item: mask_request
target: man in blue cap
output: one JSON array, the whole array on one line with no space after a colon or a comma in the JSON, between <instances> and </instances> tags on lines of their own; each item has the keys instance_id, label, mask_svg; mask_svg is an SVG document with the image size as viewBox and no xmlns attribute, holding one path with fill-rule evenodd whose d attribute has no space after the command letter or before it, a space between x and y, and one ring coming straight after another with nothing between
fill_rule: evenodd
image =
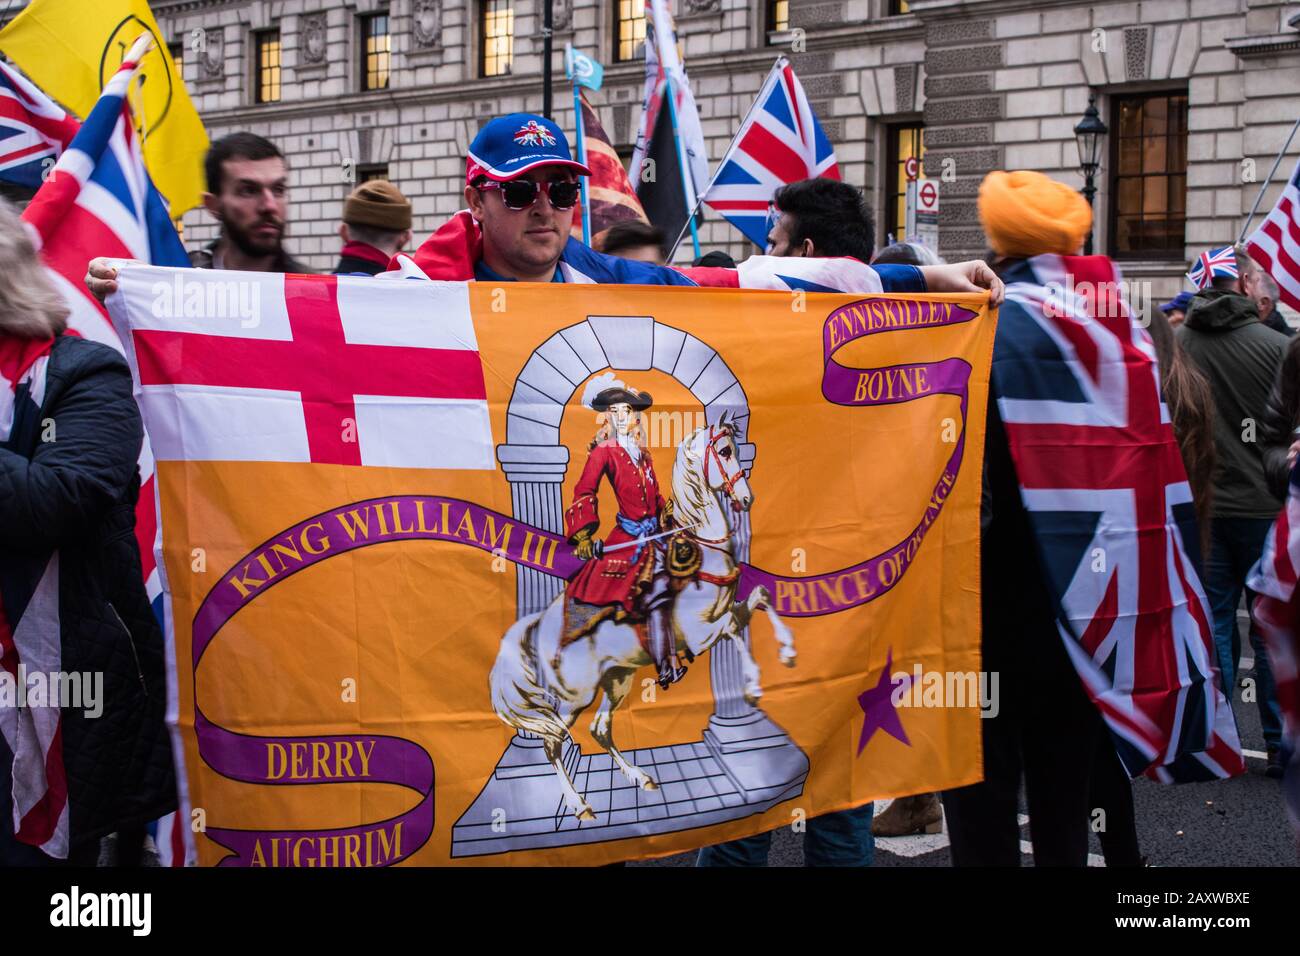
<instances>
[{"instance_id":1,"label":"man in blue cap","mask_svg":"<svg viewBox=\"0 0 1300 956\"><path fill-rule=\"evenodd\" d=\"M1186 311L1193 298L1193 294L1186 291L1181 291L1173 299L1160 306L1161 311L1167 316L1170 326L1176 328L1184 321Z\"/></svg>"},{"instance_id":2,"label":"man in blue cap","mask_svg":"<svg viewBox=\"0 0 1300 956\"><path fill-rule=\"evenodd\" d=\"M413 264L433 279L682 285L711 284L718 276L633 261L594 251L569 235L580 194L579 176L590 175L588 168L573 160L565 133L552 121L536 114L518 113L492 119L481 129L468 148L464 195L468 210L457 214L422 245L413 256ZM1001 301L1001 283L983 262L975 261L922 268L896 264L875 269L885 292L975 292L990 288L994 306ZM737 286L734 272L729 281L716 284ZM705 273L723 273L728 270L706 268Z\"/></svg>"},{"instance_id":3,"label":"man in blue cap","mask_svg":"<svg viewBox=\"0 0 1300 956\"><path fill-rule=\"evenodd\" d=\"M611 262L572 239L570 233L575 207L580 199L579 176L591 174L587 167L573 160L564 132L553 122L538 115L519 113L493 119L480 130L468 149L464 195L470 214L482 229L482 255L474 265L474 277L481 281L592 281L645 284L694 285L692 281L678 271L622 261Z\"/></svg>"}]
</instances>

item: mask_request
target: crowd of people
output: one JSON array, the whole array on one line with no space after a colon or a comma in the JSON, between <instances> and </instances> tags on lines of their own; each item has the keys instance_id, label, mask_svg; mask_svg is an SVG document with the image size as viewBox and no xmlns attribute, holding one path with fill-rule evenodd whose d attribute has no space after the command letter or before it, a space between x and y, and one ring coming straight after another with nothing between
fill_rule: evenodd
<instances>
[{"instance_id":1,"label":"crowd of people","mask_svg":"<svg viewBox=\"0 0 1300 956\"><path fill-rule=\"evenodd\" d=\"M131 522L140 480L134 466L143 430L124 361L105 346L63 335L67 312L11 208L0 208L0 378L18 384L15 407L0 419L0 595L9 607L41 600L53 554L64 646L84 650L85 665L129 675L113 685L120 719L90 732L77 722L65 723L64 754L103 795L92 814L71 819L67 862L94 862L101 837L118 833L123 863L138 860L144 826L176 805L164 725L163 638L145 600ZM1003 699L997 716L982 721L985 780L959 790L900 799L874 821L872 804L808 820L804 857L810 865L871 865L875 835L907 836L948 827L954 865L1020 864L1019 793L1026 791L1035 863L1079 866L1086 862L1091 807L1105 806L1111 823L1103 843L1108 865L1142 864L1129 776L1066 654L1041 575L994 388L988 407L981 541L984 670L1000 672ZM1265 272L1241 254L1232 268L1217 269L1200 290L1180 294L1149 317L1164 395L1190 482L1202 537L1194 557L1213 611L1218 664L1225 692L1232 695L1240 651L1237 614L1246 578L1278 509L1300 442L1300 344L1277 311L1278 289ZM710 252L686 269L667 266L664 232L641 221L622 222L596 237L591 250L570 235L584 167L572 158L564 131L543 117L521 116L550 130L554 147L522 149L511 137L522 118L519 113L488 122L469 147L464 195L467 208L407 257L431 276L562 283L595 274L599 281L683 285L736 264L723 252ZM981 187L979 214L991 248L987 261L947 264L925 245L898 242L876 250L872 209L859 188L833 179L803 180L776 191L767 255L793 257L851 257L874 266L886 291L987 292L998 305L1006 283L1030 281L1023 264L1036 255L1077 255L1092 227L1092 211L1077 192L1040 174L994 172ZM220 226L218 238L190 255L197 268L292 273L310 272L285 247L290 195L288 162L274 144L251 133L235 133L214 143L207 157L205 209ZM388 181L359 184L343 203L337 273L373 275L395 268L412 243L412 204ZM0 741L0 865L54 862L15 819L9 786L12 755ZM1252 626L1250 636L1270 776L1281 776L1281 725L1265 649ZM771 834L701 849L701 866L763 866ZM99 258L89 263L85 284L101 301L116 289L114 263ZM676 679L673 659L655 660L665 687ZM58 442L38 440L45 421L57 422ZM117 754L108 770L91 754ZM1243 421L1259 423L1244 438Z\"/></svg>"}]
</instances>

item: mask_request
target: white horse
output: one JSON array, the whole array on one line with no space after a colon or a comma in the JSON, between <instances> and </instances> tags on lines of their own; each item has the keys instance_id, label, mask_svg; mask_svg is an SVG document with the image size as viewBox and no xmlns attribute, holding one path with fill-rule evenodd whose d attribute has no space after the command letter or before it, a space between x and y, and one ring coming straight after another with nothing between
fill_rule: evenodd
<instances>
[{"instance_id":1,"label":"white horse","mask_svg":"<svg viewBox=\"0 0 1300 956\"><path fill-rule=\"evenodd\" d=\"M636 670L652 663L631 625L605 620L590 634L559 649L564 620L562 593L543 611L524 616L506 632L489 679L494 710L508 726L538 734L559 780L566 804L579 820L595 820L596 814L583 795L578 793L561 761L562 745L579 717L603 690L604 696L589 730L630 782L647 790L658 790L658 783L622 755L613 742L612 716L631 689ZM735 601L740 571L733 555L732 528L728 512L718 501L721 492L736 511L748 510L753 500L734 444L734 430L725 414L719 424L696 429L679 445L673 473L673 519L700 545L702 561L698 574L673 598L672 617L678 650L697 657L722 639L732 639L743 661L744 697L753 705L761 695L758 668L745 644L744 631L756 609L765 611L774 629L782 664L794 667L796 653L792 632L769 606L770 596L765 587L755 587L744 601Z\"/></svg>"}]
</instances>

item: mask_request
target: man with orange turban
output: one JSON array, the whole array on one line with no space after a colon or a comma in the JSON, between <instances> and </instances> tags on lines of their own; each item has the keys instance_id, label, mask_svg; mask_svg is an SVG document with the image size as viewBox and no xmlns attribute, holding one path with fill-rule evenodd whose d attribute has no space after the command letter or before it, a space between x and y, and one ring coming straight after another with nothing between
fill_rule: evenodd
<instances>
[{"instance_id":1,"label":"man with orange turban","mask_svg":"<svg viewBox=\"0 0 1300 956\"><path fill-rule=\"evenodd\" d=\"M1092 209L1077 191L1040 173L1031 171L994 171L987 175L980 188L978 201L980 220L994 252L1004 259L1032 257L1047 253L1068 256L1077 255L1092 227Z\"/></svg>"},{"instance_id":2,"label":"man with orange turban","mask_svg":"<svg viewBox=\"0 0 1300 956\"><path fill-rule=\"evenodd\" d=\"M1214 654L1194 571L1197 536L1182 461L1160 401L1150 343L1133 325L1115 265L1106 257L1077 255L1092 226L1091 209L1076 191L1037 172L995 172L986 176L979 193L979 216L994 253L991 264L1007 287L994 346L985 450L985 490L981 521L983 668L999 675L1000 698L983 721L984 781L944 794L953 865L1020 865L1018 793L1024 779L1035 864L1085 866L1093 808L1106 809L1103 846L1109 866L1140 864L1128 776L1146 771L1165 780L1232 774L1241 762L1231 711L1215 684ZM1181 725L1168 716L1193 706ZM1198 722L1206 734L1181 731ZM1117 731L1112 739L1097 709Z\"/></svg>"}]
</instances>

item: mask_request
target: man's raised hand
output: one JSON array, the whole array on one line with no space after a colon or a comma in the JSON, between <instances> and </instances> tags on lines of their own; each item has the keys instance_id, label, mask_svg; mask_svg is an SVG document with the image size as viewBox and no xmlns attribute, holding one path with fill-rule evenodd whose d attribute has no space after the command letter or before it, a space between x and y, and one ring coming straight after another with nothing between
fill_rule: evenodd
<instances>
[{"instance_id":1,"label":"man's raised hand","mask_svg":"<svg viewBox=\"0 0 1300 956\"><path fill-rule=\"evenodd\" d=\"M106 257L96 257L88 262L88 269L84 281L87 288L98 301L103 303L108 296L117 290L117 266L124 264L138 264L138 260L113 259Z\"/></svg>"}]
</instances>

